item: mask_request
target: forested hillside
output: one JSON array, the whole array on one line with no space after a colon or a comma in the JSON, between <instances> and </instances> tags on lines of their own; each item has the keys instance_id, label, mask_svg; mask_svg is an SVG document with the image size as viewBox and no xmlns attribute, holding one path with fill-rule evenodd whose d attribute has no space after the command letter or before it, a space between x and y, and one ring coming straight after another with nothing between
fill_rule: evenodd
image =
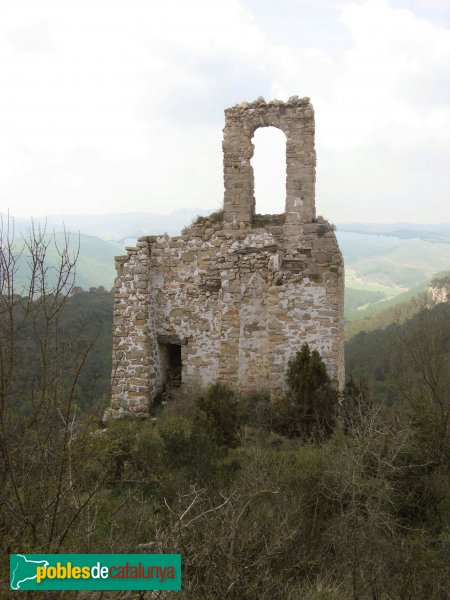
<instances>
[{"instance_id":1,"label":"forested hillside","mask_svg":"<svg viewBox=\"0 0 450 600\"><path fill-rule=\"evenodd\" d=\"M80 411L101 417L104 407L108 404L110 396L112 328L113 296L112 292L100 287L85 291L80 288L75 288L67 303L67 307L62 316L62 326L68 340L77 339L77 344L82 345L92 344L78 378L76 392L76 404Z\"/></svg>"},{"instance_id":2,"label":"forested hillside","mask_svg":"<svg viewBox=\"0 0 450 600\"><path fill-rule=\"evenodd\" d=\"M351 376L356 380L364 379L372 390L376 401L390 405L398 404L415 388L417 378L421 376L427 362L437 368L449 368L450 344L450 303L442 303L430 309L419 309L417 305L409 304L409 311L416 313L409 319L394 323L395 317L381 329L359 332L346 343L345 352L347 377Z\"/></svg>"},{"instance_id":3,"label":"forested hillside","mask_svg":"<svg viewBox=\"0 0 450 600\"><path fill-rule=\"evenodd\" d=\"M96 237L71 233L58 232L53 234L49 233L44 235L44 240L47 245L46 256L46 262L48 269L49 283L53 273L57 273L61 258L59 250L66 249L72 256L76 257L76 268L73 273L74 281L76 285L84 289L88 289L94 286L102 286L109 290L112 286L115 275L114 257L123 253L124 249L123 244L102 240ZM28 233L22 238L17 235L12 248L17 259L17 272L15 276L15 283L18 292L26 290L28 285L29 265L31 260Z\"/></svg>"},{"instance_id":4,"label":"forested hillside","mask_svg":"<svg viewBox=\"0 0 450 600\"><path fill-rule=\"evenodd\" d=\"M368 332L384 328L394 322L403 321L411 317L420 310L422 304L431 307L438 302L448 302L450 295L450 276L448 272L439 273L429 281L387 301L369 304L360 310L365 298L359 294L353 294L354 290L346 289L345 336L347 341L361 331Z\"/></svg>"}]
</instances>

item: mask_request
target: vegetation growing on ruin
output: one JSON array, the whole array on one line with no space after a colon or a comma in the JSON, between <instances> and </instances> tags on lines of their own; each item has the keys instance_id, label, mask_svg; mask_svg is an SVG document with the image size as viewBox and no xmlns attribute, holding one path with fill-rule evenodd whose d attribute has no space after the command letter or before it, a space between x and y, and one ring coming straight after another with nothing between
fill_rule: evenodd
<instances>
[{"instance_id":1,"label":"vegetation growing on ruin","mask_svg":"<svg viewBox=\"0 0 450 600\"><path fill-rule=\"evenodd\" d=\"M223 222L224 216L224 210L225 209L221 208L217 210L206 216L202 216L198 215L192 223L190 227L198 225L205 226L209 224L214 224Z\"/></svg>"}]
</instances>

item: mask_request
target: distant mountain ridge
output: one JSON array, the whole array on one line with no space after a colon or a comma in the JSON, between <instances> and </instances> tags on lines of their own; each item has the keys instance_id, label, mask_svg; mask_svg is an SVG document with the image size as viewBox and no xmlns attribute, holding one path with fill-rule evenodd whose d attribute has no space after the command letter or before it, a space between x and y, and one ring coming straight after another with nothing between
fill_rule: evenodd
<instances>
[{"instance_id":1,"label":"distant mountain ridge","mask_svg":"<svg viewBox=\"0 0 450 600\"><path fill-rule=\"evenodd\" d=\"M52 283L52 275L58 272L58 266L61 261L57 248L62 249L67 245L70 256L74 257L78 253L75 270L75 285L88 291L92 287L97 287L101 286L108 290L112 287L115 276L115 266L114 257L123 253L123 245L115 242L102 240L94 236L81 235L75 234L66 235L62 233L56 233L52 241L49 235L45 238L51 241L47 247L46 263L49 268L49 282ZM13 248L14 253L17 257L17 272L15 278L17 290L21 292L29 289L30 267L29 253L21 238L17 236Z\"/></svg>"},{"instance_id":2,"label":"distant mountain ridge","mask_svg":"<svg viewBox=\"0 0 450 600\"><path fill-rule=\"evenodd\" d=\"M164 214L145 212L133 213L87 214L50 215L45 218L40 217L32 218L33 222L42 227L46 226L48 231L55 231L59 232L64 229L73 232L97 237L103 240L121 242L129 238L135 238L145 235L154 235L166 233L173 235L179 234L182 228L187 225L199 215L204 216L211 213L215 209L193 209L187 208L173 211L168 214ZM31 219L13 217L16 233L26 233L30 226ZM6 214L1 217L5 220Z\"/></svg>"},{"instance_id":3,"label":"distant mountain ridge","mask_svg":"<svg viewBox=\"0 0 450 600\"><path fill-rule=\"evenodd\" d=\"M346 317L353 320L363 316L365 306L379 310L390 306L390 300L419 286L424 287L436 273L450 270L450 224L428 225L402 223L386 224L344 223L337 226L337 237L344 256L346 271ZM80 236L80 256L77 267L77 285L86 288L102 285L108 289L113 285L115 271L113 257L124 253L124 245L134 245L137 238L143 235L156 235L166 233L176 235L199 215L204 216L211 213L214 209L187 209L174 210L170 214L148 213L122 213L87 215L53 215L33 220L35 227L46 227L48 232L66 230ZM13 218L16 238L27 234L31 223L31 219ZM3 214L3 224L6 218Z\"/></svg>"},{"instance_id":4,"label":"distant mountain ridge","mask_svg":"<svg viewBox=\"0 0 450 600\"><path fill-rule=\"evenodd\" d=\"M428 224L401 223L382 224L378 223L342 223L337 225L338 231L343 231L364 234L390 236L397 237L401 239L420 239L425 241L445 243L450 243L450 223Z\"/></svg>"}]
</instances>

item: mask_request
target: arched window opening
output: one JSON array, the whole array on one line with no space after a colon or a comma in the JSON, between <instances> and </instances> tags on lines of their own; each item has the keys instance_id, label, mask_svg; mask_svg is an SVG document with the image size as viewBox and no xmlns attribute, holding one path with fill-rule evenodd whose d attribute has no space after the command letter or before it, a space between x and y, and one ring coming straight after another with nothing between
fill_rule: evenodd
<instances>
[{"instance_id":1,"label":"arched window opening","mask_svg":"<svg viewBox=\"0 0 450 600\"><path fill-rule=\"evenodd\" d=\"M274 127L264 127L256 130L252 141L255 147L252 163L254 174L255 210L256 214L280 214L285 212L286 190L286 137L282 131Z\"/></svg>"}]
</instances>

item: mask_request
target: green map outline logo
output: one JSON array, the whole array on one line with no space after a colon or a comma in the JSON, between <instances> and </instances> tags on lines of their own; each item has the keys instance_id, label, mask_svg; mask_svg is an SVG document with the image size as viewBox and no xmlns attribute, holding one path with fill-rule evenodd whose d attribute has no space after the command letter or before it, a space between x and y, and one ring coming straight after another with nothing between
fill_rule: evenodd
<instances>
[{"instance_id":1,"label":"green map outline logo","mask_svg":"<svg viewBox=\"0 0 450 600\"><path fill-rule=\"evenodd\" d=\"M25 554L10 554L10 589L14 591L43 590L149 590L157 590L174 591L181 590L181 554Z\"/></svg>"},{"instance_id":2,"label":"green map outline logo","mask_svg":"<svg viewBox=\"0 0 450 600\"><path fill-rule=\"evenodd\" d=\"M20 590L20 584L26 581L33 580L37 578L37 574L35 570L34 576L21 579L14 584L14 581L16 577L16 573L18 568L20 564L18 561L13 571L10 568L10 576L11 574L10 582L10 586L12 590ZM49 566L49 562L46 560L40 560L36 561L27 559L27 557L23 554L19 554L15 555L10 555L23 559L25 563L30 564Z\"/></svg>"}]
</instances>

